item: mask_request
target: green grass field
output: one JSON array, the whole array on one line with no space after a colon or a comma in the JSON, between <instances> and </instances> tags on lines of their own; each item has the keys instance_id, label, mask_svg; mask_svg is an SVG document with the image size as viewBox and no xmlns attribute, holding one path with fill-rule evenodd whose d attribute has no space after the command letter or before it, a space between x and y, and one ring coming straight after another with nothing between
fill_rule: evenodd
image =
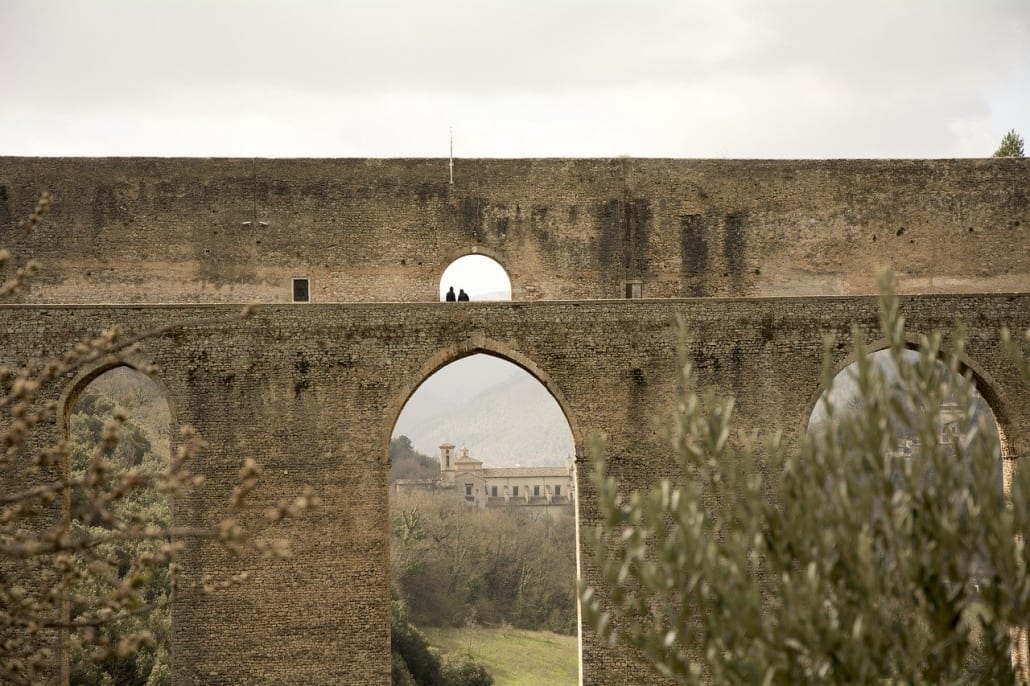
<instances>
[{"instance_id":1,"label":"green grass field","mask_svg":"<svg viewBox=\"0 0 1030 686\"><path fill-rule=\"evenodd\" d=\"M576 637L544 632L537 632L506 628L465 628L457 629L423 628L431 645L446 653L467 651L484 664L494 677L496 686L555 686L576 685L578 678L578 650Z\"/></svg>"}]
</instances>

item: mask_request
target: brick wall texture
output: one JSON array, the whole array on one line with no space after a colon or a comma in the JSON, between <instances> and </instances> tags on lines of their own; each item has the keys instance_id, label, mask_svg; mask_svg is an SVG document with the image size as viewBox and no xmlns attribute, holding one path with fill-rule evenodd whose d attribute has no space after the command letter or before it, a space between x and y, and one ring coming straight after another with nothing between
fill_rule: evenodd
<instances>
[{"instance_id":1,"label":"brick wall texture","mask_svg":"<svg viewBox=\"0 0 1030 686\"><path fill-rule=\"evenodd\" d=\"M819 394L823 335L835 334L837 363L846 364L852 323L877 340L876 271L894 267L910 332L948 329L961 317L969 331L966 361L999 421L1009 459L1030 450L1030 393L998 350L998 328L1030 328L1030 160L894 161L457 160L450 185L445 160L0 159L0 245L43 264L41 277L19 304L0 305L0 365L19 365L59 353L70 343L116 323L134 333L179 324L145 339L136 361L158 364L176 425L193 424L211 445L195 469L208 477L204 487L173 504L176 524L216 521L225 514L231 485L244 458L254 456L266 467L254 511L313 485L324 501L317 514L262 532L293 539L295 557L276 565L193 542L184 556L184 582L174 602L174 677L177 684L389 683L388 443L397 414L418 384L442 365L476 352L498 355L522 365L548 387L566 413L577 445L579 512L586 527L598 520L584 444L594 431L606 438L612 472L630 486L645 486L675 470L658 428L675 395L676 317L688 322L699 385L737 398L737 426L745 433L782 430L787 443L797 443ZM452 259L471 251L497 257L512 278L513 303L436 304L439 277ZM631 654L602 647L585 631L583 653L586 684L635 683L642 676ZM32 235L15 229L44 189L58 197L53 211ZM200 577L242 570L253 573L249 583L210 596L199 592ZM48 392L67 406L99 367L64 381ZM312 278L313 304L289 304L291 277ZM644 300L619 300L629 279L642 281ZM582 574L589 584L599 581L589 550L583 550ZM249 319L237 318L239 302L264 302Z\"/></svg>"}]
</instances>

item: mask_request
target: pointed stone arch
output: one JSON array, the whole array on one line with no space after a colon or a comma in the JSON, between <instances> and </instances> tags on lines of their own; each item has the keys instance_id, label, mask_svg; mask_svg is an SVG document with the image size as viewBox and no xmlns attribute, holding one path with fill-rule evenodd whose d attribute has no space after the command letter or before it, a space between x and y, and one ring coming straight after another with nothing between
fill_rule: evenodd
<instances>
[{"instance_id":1,"label":"pointed stone arch","mask_svg":"<svg viewBox=\"0 0 1030 686\"><path fill-rule=\"evenodd\" d=\"M101 361L87 367L81 371L67 384L58 401L58 416L60 418L62 431L66 436L68 428L68 419L75 404L82 392L96 379L106 373L118 368L127 368L148 377L160 390L168 405L170 426L176 426L177 413L174 399L168 387L160 377L150 372L155 366L149 361L138 356L133 356L125 359L107 360Z\"/></svg>"},{"instance_id":2,"label":"pointed stone arch","mask_svg":"<svg viewBox=\"0 0 1030 686\"><path fill-rule=\"evenodd\" d=\"M135 376L143 379L155 389L160 401L158 416L164 428L157 437L143 430L152 455L166 463L160 468L165 469L173 450L176 409L167 385L153 373L153 365L137 356L125 358L108 358L89 365L78 373L65 387L58 400L56 418L60 433L68 443L60 467L65 477L73 476L75 470L72 443L72 416L81 397L96 382L109 373L119 370L128 370ZM74 676L73 668L77 663L74 658L69 630L66 626L60 630L58 641L59 684L69 684ZM77 520L73 503L71 488L64 488L61 499L61 517L65 527L69 530ZM152 607L151 612L166 612L169 625L168 643L163 643L166 659L171 660L174 630L173 606L170 602L162 611ZM61 619L66 624L70 622L72 608L66 591L61 600ZM166 505L167 525L171 525L174 514L173 499L166 493L158 496ZM128 413L141 429L146 423L145 415ZM174 598L174 582L168 588L168 601Z\"/></svg>"},{"instance_id":3,"label":"pointed stone arch","mask_svg":"<svg viewBox=\"0 0 1030 686\"><path fill-rule=\"evenodd\" d=\"M974 387L987 405L993 415L998 433L1002 460L1013 460L1017 455L1011 442L1013 433L1011 405L1005 396L1000 384L974 359L964 352L959 358L960 372L969 371ZM806 407L809 413L801 418L799 435L804 435L807 431L811 415L825 390L817 382L814 390L809 393L809 399ZM835 363L833 369L833 379L858 360L851 348ZM881 337L865 344L865 353L869 355L888 349L891 343L888 339ZM906 349L915 351L919 351L921 335L909 332L904 335ZM939 356L938 361L943 364Z\"/></svg>"},{"instance_id":4,"label":"pointed stone arch","mask_svg":"<svg viewBox=\"0 0 1030 686\"><path fill-rule=\"evenodd\" d=\"M390 435L405 405L418 388L432 375L447 365L475 354L491 355L512 363L524 370L540 383L554 399L562 412L572 434L577 462L583 453L586 437L577 419L572 413L568 402L561 390L546 371L537 365L532 359L508 345L480 334L474 334L465 341L440 348L427 359L416 373L408 378L401 387L401 391L388 406L384 419L385 430L381 439L381 454L388 463Z\"/></svg>"},{"instance_id":5,"label":"pointed stone arch","mask_svg":"<svg viewBox=\"0 0 1030 686\"><path fill-rule=\"evenodd\" d=\"M390 444L392 433L405 406L422 384L437 372L451 364L474 355L488 355L514 364L541 384L558 406L572 435L574 449L572 472L574 497L572 501L574 526L575 568L576 579L581 578L583 567L581 554L580 521L580 506L581 492L578 472L584 455L585 437L580 423L571 411L568 400L549 374L526 355L511 346L477 332L472 334L466 341L441 347L426 359L417 372L409 376L386 410L381 452L385 465L390 463ZM584 659L584 642L582 612L577 598L575 605L577 667L579 680L583 681Z\"/></svg>"}]
</instances>

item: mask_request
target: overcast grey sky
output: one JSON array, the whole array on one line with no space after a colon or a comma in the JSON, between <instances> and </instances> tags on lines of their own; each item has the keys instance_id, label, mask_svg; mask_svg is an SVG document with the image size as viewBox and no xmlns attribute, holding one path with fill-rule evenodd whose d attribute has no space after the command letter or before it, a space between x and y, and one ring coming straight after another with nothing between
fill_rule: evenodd
<instances>
[{"instance_id":1,"label":"overcast grey sky","mask_svg":"<svg viewBox=\"0 0 1030 686\"><path fill-rule=\"evenodd\" d=\"M1010 127L1030 135L1030 0L412 0L365 1L265 0L4 0L0 8L0 63L6 67L0 97L0 155L140 155L374 157L447 156L449 127L453 125L457 157L615 156L708 157L924 157L988 156Z\"/></svg>"}]
</instances>

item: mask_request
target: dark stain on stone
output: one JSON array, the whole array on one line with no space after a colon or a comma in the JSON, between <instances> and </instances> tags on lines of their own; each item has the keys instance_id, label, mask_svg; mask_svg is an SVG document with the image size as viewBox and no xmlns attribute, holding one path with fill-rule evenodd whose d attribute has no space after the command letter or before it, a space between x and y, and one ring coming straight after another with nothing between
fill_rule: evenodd
<instances>
[{"instance_id":1,"label":"dark stain on stone","mask_svg":"<svg viewBox=\"0 0 1030 686\"><path fill-rule=\"evenodd\" d=\"M415 191L416 197L420 205L426 205L431 199L438 200L446 198L448 191L448 184L424 182L417 184Z\"/></svg>"},{"instance_id":2,"label":"dark stain on stone","mask_svg":"<svg viewBox=\"0 0 1030 686\"><path fill-rule=\"evenodd\" d=\"M652 226L653 214L651 204L647 199L638 198L630 201L627 211L627 229L629 233L627 237L631 242L634 251L635 269L638 275L648 272L650 266L648 253L650 233Z\"/></svg>"},{"instance_id":3,"label":"dark stain on stone","mask_svg":"<svg viewBox=\"0 0 1030 686\"><path fill-rule=\"evenodd\" d=\"M744 366L744 354L738 342L734 344L731 350L730 362L736 385L739 387L743 372Z\"/></svg>"},{"instance_id":4,"label":"dark stain on stone","mask_svg":"<svg viewBox=\"0 0 1030 686\"><path fill-rule=\"evenodd\" d=\"M193 350L188 353L187 364L187 383L190 388L201 388L209 382L209 376L201 374L201 370L207 367L210 357L207 350L202 349L198 350ZM173 338L181 341L186 339L185 332L176 334Z\"/></svg>"},{"instance_id":5,"label":"dark stain on stone","mask_svg":"<svg viewBox=\"0 0 1030 686\"><path fill-rule=\"evenodd\" d=\"M901 236L905 233L905 227L900 227L896 232L896 236L900 237Z\"/></svg>"},{"instance_id":6,"label":"dark stain on stone","mask_svg":"<svg viewBox=\"0 0 1030 686\"><path fill-rule=\"evenodd\" d=\"M294 390L295 396L299 396L303 390L307 390L310 386L309 371L310 366L308 361L304 358L302 353L298 353L294 365L297 376L294 385Z\"/></svg>"},{"instance_id":7,"label":"dark stain on stone","mask_svg":"<svg viewBox=\"0 0 1030 686\"><path fill-rule=\"evenodd\" d=\"M495 224L495 230L500 238L505 238L509 227L510 220L508 216L503 216L496 219Z\"/></svg>"},{"instance_id":8,"label":"dark stain on stone","mask_svg":"<svg viewBox=\"0 0 1030 686\"><path fill-rule=\"evenodd\" d=\"M772 315L767 314L760 320L759 330L763 343L768 344L775 338L776 332L776 328L775 321Z\"/></svg>"},{"instance_id":9,"label":"dark stain on stone","mask_svg":"<svg viewBox=\"0 0 1030 686\"><path fill-rule=\"evenodd\" d=\"M173 203L174 193L174 188L173 184L167 181L161 181L156 184L156 204L161 209L167 209L171 207Z\"/></svg>"},{"instance_id":10,"label":"dark stain on stone","mask_svg":"<svg viewBox=\"0 0 1030 686\"><path fill-rule=\"evenodd\" d=\"M646 414L647 392L647 383L644 371L638 367L627 370L629 398L627 410L630 417L635 421L639 423L643 422Z\"/></svg>"},{"instance_id":11,"label":"dark stain on stone","mask_svg":"<svg viewBox=\"0 0 1030 686\"><path fill-rule=\"evenodd\" d=\"M600 209L598 217L599 221L598 260L603 267L610 267L621 262L621 257L623 214L623 203L619 200L613 199L606 202Z\"/></svg>"},{"instance_id":12,"label":"dark stain on stone","mask_svg":"<svg viewBox=\"0 0 1030 686\"><path fill-rule=\"evenodd\" d=\"M112 188L101 184L95 188L92 206L92 225L94 232L99 232L107 224L114 219L122 217L124 213L119 210L116 197Z\"/></svg>"},{"instance_id":13,"label":"dark stain on stone","mask_svg":"<svg viewBox=\"0 0 1030 686\"><path fill-rule=\"evenodd\" d=\"M744 273L744 260L746 245L746 234L747 214L746 210L732 213L726 215L725 220L724 243L723 247L724 257L730 274L741 277Z\"/></svg>"},{"instance_id":14,"label":"dark stain on stone","mask_svg":"<svg viewBox=\"0 0 1030 686\"><path fill-rule=\"evenodd\" d=\"M300 192L302 197L311 198L318 200L324 200L328 197L329 191L328 182L323 179L312 183L307 184L302 187Z\"/></svg>"},{"instance_id":15,"label":"dark stain on stone","mask_svg":"<svg viewBox=\"0 0 1030 686\"><path fill-rule=\"evenodd\" d=\"M705 233L705 217L699 214L680 215L680 237L681 267L683 275L689 279L689 295L693 297L705 297L705 291L703 279L707 269L708 257L708 243Z\"/></svg>"},{"instance_id":16,"label":"dark stain on stone","mask_svg":"<svg viewBox=\"0 0 1030 686\"><path fill-rule=\"evenodd\" d=\"M0 185L0 225L7 226L12 224L12 213L10 209L8 191L6 185Z\"/></svg>"},{"instance_id":17,"label":"dark stain on stone","mask_svg":"<svg viewBox=\"0 0 1030 686\"><path fill-rule=\"evenodd\" d=\"M549 208L545 206L537 206L530 209L530 229L536 239L543 243L545 248L551 248L548 244L550 240L550 233L548 229L550 225L548 221Z\"/></svg>"},{"instance_id":18,"label":"dark stain on stone","mask_svg":"<svg viewBox=\"0 0 1030 686\"><path fill-rule=\"evenodd\" d=\"M206 380L205 376L201 375L197 368L193 367L189 367L187 370L186 381L187 387L191 389L197 389L202 387L202 379Z\"/></svg>"},{"instance_id":19,"label":"dark stain on stone","mask_svg":"<svg viewBox=\"0 0 1030 686\"><path fill-rule=\"evenodd\" d=\"M484 199L480 197L465 197L461 199L459 209L461 226L464 233L470 237L479 240L483 238L484 228L484 217L485 211L488 206L488 202Z\"/></svg>"},{"instance_id":20,"label":"dark stain on stone","mask_svg":"<svg viewBox=\"0 0 1030 686\"><path fill-rule=\"evenodd\" d=\"M717 374L721 371L722 364L718 356L714 354L707 354L699 345L692 350L692 357L695 369L699 371L705 371L710 370Z\"/></svg>"}]
</instances>

